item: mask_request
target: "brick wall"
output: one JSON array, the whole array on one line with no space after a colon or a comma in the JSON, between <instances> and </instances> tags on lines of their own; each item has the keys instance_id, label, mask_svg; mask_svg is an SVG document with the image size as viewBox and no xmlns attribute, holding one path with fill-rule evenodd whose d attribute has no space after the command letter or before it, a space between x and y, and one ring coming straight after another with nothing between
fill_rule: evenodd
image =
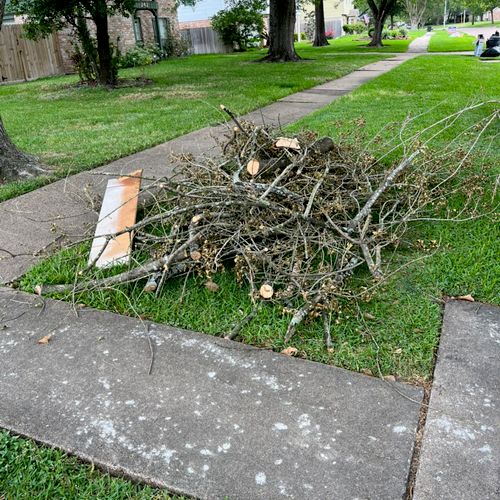
<instances>
[{"instance_id":1,"label":"brick wall","mask_svg":"<svg viewBox=\"0 0 500 500\"><path fill-rule=\"evenodd\" d=\"M132 15L128 17L122 16L113 16L109 18L109 34L111 43L118 45L119 49L122 53L135 46L136 42L135 38ZM69 73L74 72L71 56L73 51L72 44L75 40L75 36L73 30L68 27L58 33L59 44L65 70ZM153 14L148 11L139 11L137 14L141 21L144 44L154 43ZM157 0L159 17L166 17L170 19L171 25L175 28L178 26L175 6L175 0ZM92 33L95 30L93 23L89 22L89 27Z\"/></svg>"}]
</instances>

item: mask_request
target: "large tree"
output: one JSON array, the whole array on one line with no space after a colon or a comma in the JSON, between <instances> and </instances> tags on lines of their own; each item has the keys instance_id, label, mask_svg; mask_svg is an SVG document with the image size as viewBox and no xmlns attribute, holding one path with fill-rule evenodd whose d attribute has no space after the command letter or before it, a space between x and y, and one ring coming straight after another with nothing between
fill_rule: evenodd
<instances>
[{"instance_id":1,"label":"large tree","mask_svg":"<svg viewBox=\"0 0 500 500\"><path fill-rule=\"evenodd\" d=\"M373 28L372 39L368 45L374 47L383 47L382 38L382 34L386 18L391 15L392 10L396 7L398 0L362 0L366 2L372 14L373 20Z\"/></svg>"},{"instance_id":2,"label":"large tree","mask_svg":"<svg viewBox=\"0 0 500 500\"><path fill-rule=\"evenodd\" d=\"M113 65L112 51L110 44L108 29L108 16L116 14L128 15L133 11L135 0L12 0L11 4L15 12L26 16L26 35L33 38L43 37L54 31L69 25L74 27L79 38L82 48L86 52L89 48L85 45L89 44L87 25L87 19L95 25L97 61L97 79L100 84L107 85L112 85L116 84L117 72Z\"/></svg>"},{"instance_id":3,"label":"large tree","mask_svg":"<svg viewBox=\"0 0 500 500\"><path fill-rule=\"evenodd\" d=\"M264 60L275 62L298 61L300 58L295 50L294 43L294 33L296 17L296 0L270 0L269 13L269 50L267 55Z\"/></svg>"},{"instance_id":4,"label":"large tree","mask_svg":"<svg viewBox=\"0 0 500 500\"><path fill-rule=\"evenodd\" d=\"M263 12L267 6L265 0L225 0L226 8L217 12L211 19L212 28L217 32L225 44L229 45L237 50L246 51L249 42L256 34L261 35L264 30Z\"/></svg>"},{"instance_id":5,"label":"large tree","mask_svg":"<svg viewBox=\"0 0 500 500\"><path fill-rule=\"evenodd\" d=\"M413 29L417 29L422 23L423 18L427 8L428 0L404 0L404 6L407 13L410 19L410 24Z\"/></svg>"},{"instance_id":6,"label":"large tree","mask_svg":"<svg viewBox=\"0 0 500 500\"><path fill-rule=\"evenodd\" d=\"M317 47L329 45L328 40L326 36L325 26L324 4L323 0L314 0L315 12L315 33L313 42L313 46Z\"/></svg>"},{"instance_id":7,"label":"large tree","mask_svg":"<svg viewBox=\"0 0 500 500\"><path fill-rule=\"evenodd\" d=\"M21 151L12 143L3 125L2 120L0 116L0 184L7 182L24 179L45 173L42 167L36 158ZM0 0L0 31L2 26L5 10L6 0Z\"/></svg>"},{"instance_id":8,"label":"large tree","mask_svg":"<svg viewBox=\"0 0 500 500\"><path fill-rule=\"evenodd\" d=\"M0 0L0 31L3 23L3 19L5 11L6 0Z\"/></svg>"},{"instance_id":9,"label":"large tree","mask_svg":"<svg viewBox=\"0 0 500 500\"><path fill-rule=\"evenodd\" d=\"M22 152L12 143L6 131L0 117L0 184L18 180L22 180L42 174L47 172L42 167L37 158Z\"/></svg>"}]
</instances>

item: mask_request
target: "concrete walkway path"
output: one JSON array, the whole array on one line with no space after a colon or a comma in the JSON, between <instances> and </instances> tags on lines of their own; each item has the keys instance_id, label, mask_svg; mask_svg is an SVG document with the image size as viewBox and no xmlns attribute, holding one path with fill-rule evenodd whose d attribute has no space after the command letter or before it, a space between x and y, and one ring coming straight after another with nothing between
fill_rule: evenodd
<instances>
[{"instance_id":1,"label":"concrete walkway path","mask_svg":"<svg viewBox=\"0 0 500 500\"><path fill-rule=\"evenodd\" d=\"M500 307L460 301L446 303L443 326L423 443L413 500L445 499L450 500L467 500L474 499L491 500L500 498Z\"/></svg>"},{"instance_id":2,"label":"concrete walkway path","mask_svg":"<svg viewBox=\"0 0 500 500\"><path fill-rule=\"evenodd\" d=\"M410 43L407 53L426 53L428 49L429 42L434 33L435 32L428 32L423 36L417 38Z\"/></svg>"},{"instance_id":3,"label":"concrete walkway path","mask_svg":"<svg viewBox=\"0 0 500 500\"><path fill-rule=\"evenodd\" d=\"M227 124L199 130L157 146L121 159L91 171L78 174L0 204L0 284L9 283L22 275L36 262L42 258L42 254L64 240L75 240L93 234L99 204L93 206L94 198L103 194L109 176L100 174L120 175L143 167L145 178L156 179L171 175L173 166L170 158L173 153L207 154L217 148L216 137L220 137L227 129ZM398 56L372 63L341 78L284 98L279 101L241 117L244 120L277 125L287 125L323 107L367 82L389 71L415 56L417 54L399 54Z\"/></svg>"},{"instance_id":4,"label":"concrete walkway path","mask_svg":"<svg viewBox=\"0 0 500 500\"><path fill-rule=\"evenodd\" d=\"M41 307L41 298L8 288L0 288L0 427L61 448L113 471L178 492L208 499L346 498L401 499L406 490L422 396L419 388L397 383L393 384L340 369L296 359L217 338L89 309L79 310L78 318L70 304L49 300ZM492 307L453 302L446 305L443 333L415 490L416 499L497 498L499 494L499 425L500 309ZM207 153L217 147L214 137L224 132L225 125L201 130L89 172L81 173L0 205L0 236L1 242L0 283L8 283L21 275L61 238L75 239L92 232L97 215L92 206L92 196L102 194L108 173L115 175L144 167L146 177L158 179L172 172L171 152ZM242 118L284 125L291 123L422 52L423 42L408 53L374 63L340 79L285 98ZM52 339L44 346L36 342L47 334Z\"/></svg>"},{"instance_id":5,"label":"concrete walkway path","mask_svg":"<svg viewBox=\"0 0 500 500\"><path fill-rule=\"evenodd\" d=\"M500 31L500 27L496 26L483 26L479 27L468 27L458 28L459 31L476 37L480 34L484 35L485 39L487 39L493 35L495 31Z\"/></svg>"},{"instance_id":6,"label":"concrete walkway path","mask_svg":"<svg viewBox=\"0 0 500 500\"><path fill-rule=\"evenodd\" d=\"M0 287L0 311L9 313L0 332L0 427L65 450L114 472L198 498L241 500L292 498L299 499L401 499L405 492L422 394L419 388L402 384L391 384L375 378L250 347L234 342L153 323L148 329L137 319L82 308L77 319L71 304L49 300L41 311L39 297ZM48 334L53 336L46 346L36 341ZM155 361L149 374L153 352Z\"/></svg>"}]
</instances>

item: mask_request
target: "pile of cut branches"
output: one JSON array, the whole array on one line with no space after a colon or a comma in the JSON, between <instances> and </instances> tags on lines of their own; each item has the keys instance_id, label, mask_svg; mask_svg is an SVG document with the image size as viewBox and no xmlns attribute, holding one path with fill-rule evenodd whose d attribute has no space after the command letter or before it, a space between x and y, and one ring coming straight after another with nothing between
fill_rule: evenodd
<instances>
[{"instance_id":1,"label":"pile of cut branches","mask_svg":"<svg viewBox=\"0 0 500 500\"><path fill-rule=\"evenodd\" d=\"M193 158L185 156L180 159L176 176L161 181L155 195L155 203L142 220L125 231L134 231L137 249L148 252L150 259L114 276L93 280L83 280L75 285L55 285L44 287L44 293L79 291L91 288L109 287L144 279L146 292L160 294L166 279L191 273L206 276L207 288L217 288L210 278L223 267L231 266L239 283L248 285L255 309L242 323L248 323L262 303L269 301L280 304L291 317L285 339L290 340L299 324L307 318L324 318L326 344L330 346L329 313L337 309L339 298L352 296L348 281L357 268L368 269L376 283L384 277L387 247L396 248L401 242L410 222L438 216L452 218L446 207L450 194L460 191L464 196L461 211L452 217L474 217L484 179L471 171L464 177L470 151L454 148L433 153L419 134L377 158L368 152L369 146L341 143L306 132L294 138L279 137L279 131L235 121L236 125L218 157ZM241 323L228 336L232 338L240 331ZM396 155L399 160L387 163Z\"/></svg>"}]
</instances>

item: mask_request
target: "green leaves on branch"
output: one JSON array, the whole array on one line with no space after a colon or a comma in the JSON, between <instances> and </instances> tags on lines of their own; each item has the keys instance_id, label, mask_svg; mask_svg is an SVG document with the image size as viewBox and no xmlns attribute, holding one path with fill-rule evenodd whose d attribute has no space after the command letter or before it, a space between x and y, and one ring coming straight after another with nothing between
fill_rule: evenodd
<instances>
[{"instance_id":1,"label":"green leaves on branch","mask_svg":"<svg viewBox=\"0 0 500 500\"><path fill-rule=\"evenodd\" d=\"M224 43L231 46L236 50L242 51L246 50L252 40L259 37L264 29L263 12L266 7L266 2L262 0L226 0L227 8L218 12L211 18L212 28L217 32Z\"/></svg>"}]
</instances>

